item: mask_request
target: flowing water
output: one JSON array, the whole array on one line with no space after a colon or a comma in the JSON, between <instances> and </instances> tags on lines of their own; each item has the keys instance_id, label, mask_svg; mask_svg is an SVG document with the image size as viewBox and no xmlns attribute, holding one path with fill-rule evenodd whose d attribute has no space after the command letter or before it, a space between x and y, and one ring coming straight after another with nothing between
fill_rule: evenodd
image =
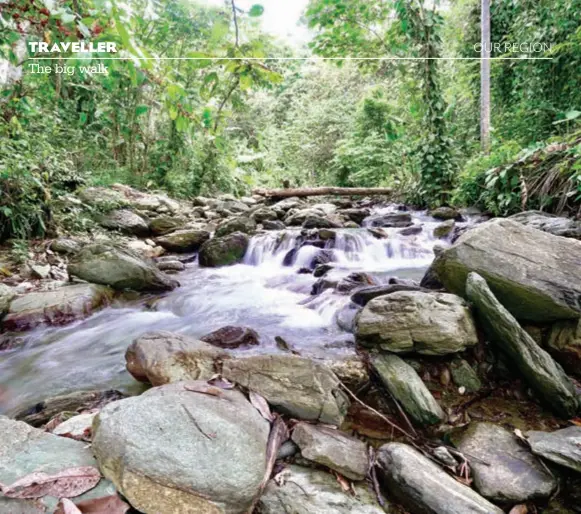
<instances>
[{"instance_id":1,"label":"flowing water","mask_svg":"<svg viewBox=\"0 0 581 514\"><path fill-rule=\"evenodd\" d=\"M130 392L140 387L125 370L124 352L131 341L141 334L154 330L165 330L199 337L226 325L248 326L256 330L261 338L261 346L237 350L241 352L278 352L274 338L280 336L303 355L322 356L334 352L353 352L353 335L338 326L337 317L349 303L349 295L340 295L329 288L318 295L310 295L316 277L297 271L308 266L320 248L310 245L302 246L292 257L287 254L298 245L300 229L261 233L253 237L242 264L215 269L201 268L193 261L177 277L182 286L161 297L119 302L83 320L64 327L40 328L25 334L25 344L0 355L0 391L5 391L0 410L9 411L57 394L81 390L114 388ZM390 277L406 278L419 280L433 259L433 245L443 241L434 239L431 231L439 223L422 213L412 213L414 223L424 225L420 234L405 236L399 234L399 229L384 229L389 235L384 239L375 238L367 229L338 229L335 241L325 242L333 255L333 268L324 278L331 280L343 278L355 271L365 271L378 283L387 283ZM393 207L374 210L373 215L393 211Z\"/></svg>"}]
</instances>

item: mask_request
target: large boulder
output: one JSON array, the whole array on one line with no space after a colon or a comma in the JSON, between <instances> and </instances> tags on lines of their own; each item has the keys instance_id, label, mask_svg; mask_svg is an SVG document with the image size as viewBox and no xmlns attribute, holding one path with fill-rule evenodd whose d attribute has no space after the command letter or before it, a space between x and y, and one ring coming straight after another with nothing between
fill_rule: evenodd
<instances>
[{"instance_id":1,"label":"large boulder","mask_svg":"<svg viewBox=\"0 0 581 514\"><path fill-rule=\"evenodd\" d=\"M225 357L226 353L209 344L184 335L161 331L145 334L137 338L128 348L125 355L127 369L133 377L140 381L150 383L155 386L183 380L206 380L212 377L216 372L216 360Z\"/></svg>"},{"instance_id":2,"label":"large boulder","mask_svg":"<svg viewBox=\"0 0 581 514\"><path fill-rule=\"evenodd\" d=\"M8 485L29 474L40 471L50 475L64 471L70 468L86 466L97 467L97 463L86 443L63 437L60 437L32 427L24 422L15 421L0 415L0 483ZM59 499L51 496L45 496L37 500L31 499L11 499L0 495L0 512L8 514L39 514L47 512L53 512ZM101 480L96 487L79 496L71 499L75 502L116 494L112 484L107 480Z\"/></svg>"},{"instance_id":3,"label":"large boulder","mask_svg":"<svg viewBox=\"0 0 581 514\"><path fill-rule=\"evenodd\" d=\"M445 206L441 206L430 211L428 214L434 218L440 220L461 220L462 218L461 214L455 209L450 207Z\"/></svg>"},{"instance_id":4,"label":"large boulder","mask_svg":"<svg viewBox=\"0 0 581 514\"><path fill-rule=\"evenodd\" d=\"M155 243L161 246L165 249L172 252L190 252L197 251L201 246L204 243L210 239L210 234L207 230L191 229L184 229L171 232L171 233L155 238Z\"/></svg>"},{"instance_id":5,"label":"large boulder","mask_svg":"<svg viewBox=\"0 0 581 514\"><path fill-rule=\"evenodd\" d=\"M382 349L393 352L415 352L428 355L442 355L461 351L477 343L477 336L473 319L467 304L460 298L452 294L415 291L401 291L374 298L368 302L361 312L357 320L356 335L359 342L367 346L378 346Z\"/></svg>"},{"instance_id":6,"label":"large boulder","mask_svg":"<svg viewBox=\"0 0 581 514\"><path fill-rule=\"evenodd\" d=\"M364 480L369 470L369 462L367 446L364 442L346 435L337 430L302 422L293 427L292 439L300 449L303 457L329 468L352 480Z\"/></svg>"},{"instance_id":7,"label":"large boulder","mask_svg":"<svg viewBox=\"0 0 581 514\"><path fill-rule=\"evenodd\" d=\"M502 427L491 423L473 423L461 437L456 446L463 453L468 456L474 479L474 486L481 495L492 501L501 502L522 502L550 496L557 486L556 479L530 451L519 442L515 436Z\"/></svg>"},{"instance_id":8,"label":"large boulder","mask_svg":"<svg viewBox=\"0 0 581 514\"><path fill-rule=\"evenodd\" d=\"M554 463L581 473L581 427L577 426L572 426L552 432L532 431L527 432L526 434L533 453Z\"/></svg>"},{"instance_id":9,"label":"large boulder","mask_svg":"<svg viewBox=\"0 0 581 514\"><path fill-rule=\"evenodd\" d=\"M438 423L445 419L445 415L442 409L414 369L408 364L396 355L380 355L372 358L372 364L381 381L395 399L400 403L402 407L414 422L420 425L429 425Z\"/></svg>"},{"instance_id":10,"label":"large boulder","mask_svg":"<svg viewBox=\"0 0 581 514\"><path fill-rule=\"evenodd\" d=\"M150 232L148 222L141 216L128 209L112 210L101 217L99 223L104 227L111 230L117 230L124 233L142 237L146 237Z\"/></svg>"},{"instance_id":11,"label":"large boulder","mask_svg":"<svg viewBox=\"0 0 581 514\"><path fill-rule=\"evenodd\" d=\"M50 249L55 252L61 254L67 254L71 255L76 253L82 248L83 244L76 240L68 238L62 237L51 242Z\"/></svg>"},{"instance_id":12,"label":"large boulder","mask_svg":"<svg viewBox=\"0 0 581 514\"><path fill-rule=\"evenodd\" d=\"M209 267L216 267L234 264L239 262L243 259L249 244L249 237L240 232L236 232L223 237L215 237L203 244L199 251L199 262L200 266Z\"/></svg>"},{"instance_id":13,"label":"large boulder","mask_svg":"<svg viewBox=\"0 0 581 514\"><path fill-rule=\"evenodd\" d=\"M253 233L256 229L256 222L252 218L244 216L241 216L229 219L221 223L217 228L215 232L215 237L220 237L228 235L237 232L245 234L249 234Z\"/></svg>"},{"instance_id":14,"label":"large boulder","mask_svg":"<svg viewBox=\"0 0 581 514\"><path fill-rule=\"evenodd\" d=\"M502 351L508 355L533 389L537 392L543 401L561 415L569 417L575 415L578 409L578 400L574 385L561 368L546 351L542 349L518 323L516 319L508 312L494 295L484 279L476 273L469 273L466 285L467 296L474 303L480 320L491 341L497 345Z\"/></svg>"},{"instance_id":15,"label":"large boulder","mask_svg":"<svg viewBox=\"0 0 581 514\"><path fill-rule=\"evenodd\" d=\"M40 292L32 292L18 297L12 301L2 324L5 329L14 331L28 330L42 324L51 325L62 325L86 317L97 310L109 304L113 297L113 292L109 287L92 284L75 284L61 287L52 291Z\"/></svg>"},{"instance_id":16,"label":"large boulder","mask_svg":"<svg viewBox=\"0 0 581 514\"><path fill-rule=\"evenodd\" d=\"M266 207L262 207L255 210L252 214L252 219L257 223L262 223L265 221L278 221L278 216L277 212L272 209Z\"/></svg>"},{"instance_id":17,"label":"large boulder","mask_svg":"<svg viewBox=\"0 0 581 514\"><path fill-rule=\"evenodd\" d=\"M581 314L581 242L548 234L507 219L485 222L462 235L452 247L442 252L435 260L433 266L440 280L447 290L463 296L468 273L474 271L486 279L492 291L503 305L518 319L536 322L547 322L561 319L578 318Z\"/></svg>"},{"instance_id":18,"label":"large boulder","mask_svg":"<svg viewBox=\"0 0 581 514\"><path fill-rule=\"evenodd\" d=\"M411 284L383 284L381 285L365 287L351 295L351 301L360 306L365 306L368 302L374 298L400 291L419 291L421 287Z\"/></svg>"},{"instance_id":19,"label":"large boulder","mask_svg":"<svg viewBox=\"0 0 581 514\"><path fill-rule=\"evenodd\" d=\"M180 284L161 272L151 263L142 259L132 251L120 247L105 244L95 243L85 247L72 258L68 266L68 275L74 275L86 281L98 284L108 285L117 290L130 289L140 291L144 290L151 291L164 291L173 289Z\"/></svg>"},{"instance_id":20,"label":"large boulder","mask_svg":"<svg viewBox=\"0 0 581 514\"><path fill-rule=\"evenodd\" d=\"M468 487L457 481L413 447L402 443L393 442L384 445L378 450L377 461L379 465L380 484L387 492L389 497L396 499L402 504L413 514L503 514L503 510L497 507Z\"/></svg>"},{"instance_id":21,"label":"large boulder","mask_svg":"<svg viewBox=\"0 0 581 514\"><path fill-rule=\"evenodd\" d=\"M354 495L350 494L344 491L335 477L326 472L294 465L290 465L283 471L280 480L270 480L258 504L260 514L385 514L386 512L396 514L394 510L387 504L385 510L380 507L374 495L365 484L353 484Z\"/></svg>"},{"instance_id":22,"label":"large boulder","mask_svg":"<svg viewBox=\"0 0 581 514\"><path fill-rule=\"evenodd\" d=\"M158 236L162 236L180 229L186 224L185 220L183 219L172 216L159 216L150 221L150 229L153 235Z\"/></svg>"},{"instance_id":23,"label":"large boulder","mask_svg":"<svg viewBox=\"0 0 581 514\"><path fill-rule=\"evenodd\" d=\"M300 419L317 421L341 426L349 404L348 399L341 389L336 375L325 365L300 356L271 354L228 359L223 362L222 373L224 377L260 394L273 406L283 412Z\"/></svg>"},{"instance_id":24,"label":"large boulder","mask_svg":"<svg viewBox=\"0 0 581 514\"><path fill-rule=\"evenodd\" d=\"M104 187L89 187L80 190L77 194L83 202L101 211L105 211L118 208L129 206L129 201L121 191L116 190Z\"/></svg>"},{"instance_id":25,"label":"large boulder","mask_svg":"<svg viewBox=\"0 0 581 514\"><path fill-rule=\"evenodd\" d=\"M174 384L154 388L141 395L110 404L99 412L93 425L93 450L103 474L113 482L117 488L137 510L147 513L214 514L244 514L257 494L266 469L266 449L270 428L269 424L241 393L235 390L222 390L218 396L195 391L207 386L207 382L179 382Z\"/></svg>"},{"instance_id":26,"label":"large boulder","mask_svg":"<svg viewBox=\"0 0 581 514\"><path fill-rule=\"evenodd\" d=\"M577 239L581 239L581 221L575 220L570 218L562 217L540 211L527 211L510 216L510 219L524 225L544 231L557 236L568 237Z\"/></svg>"}]
</instances>

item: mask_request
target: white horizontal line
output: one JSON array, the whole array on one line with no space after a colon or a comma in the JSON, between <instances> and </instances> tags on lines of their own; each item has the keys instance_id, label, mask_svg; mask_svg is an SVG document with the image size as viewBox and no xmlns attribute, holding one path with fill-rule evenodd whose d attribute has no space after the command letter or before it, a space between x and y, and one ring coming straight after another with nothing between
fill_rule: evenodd
<instances>
[{"instance_id":1,"label":"white horizontal line","mask_svg":"<svg viewBox=\"0 0 581 514\"><path fill-rule=\"evenodd\" d=\"M237 60L246 61L262 61L260 62L275 60L287 61L300 60L339 60L380 61L401 60L412 61L416 60L420 61L429 60L533 60L552 60L552 57L484 57L434 57L430 58L402 57L304 57L266 57L262 58L252 57L240 57L236 58L226 57L136 57L95 57L96 59L105 60L178 60L211 61ZM63 59L63 57L31 57L30 60L58 60ZM86 58L81 55L78 58ZM67 59L73 57L69 55Z\"/></svg>"}]
</instances>

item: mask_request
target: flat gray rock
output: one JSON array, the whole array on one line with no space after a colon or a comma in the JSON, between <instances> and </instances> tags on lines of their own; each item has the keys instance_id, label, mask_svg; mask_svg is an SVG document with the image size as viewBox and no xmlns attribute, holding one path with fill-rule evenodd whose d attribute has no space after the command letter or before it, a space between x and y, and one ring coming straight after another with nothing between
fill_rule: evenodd
<instances>
[{"instance_id":1,"label":"flat gray rock","mask_svg":"<svg viewBox=\"0 0 581 514\"><path fill-rule=\"evenodd\" d=\"M399 402L404 410L412 419L416 423L420 425L429 425L441 422L446 417L442 409L414 369L402 359L395 355L380 355L372 358L372 364L384 385L395 399Z\"/></svg>"},{"instance_id":2,"label":"flat gray rock","mask_svg":"<svg viewBox=\"0 0 581 514\"><path fill-rule=\"evenodd\" d=\"M223 377L260 394L274 407L299 419L318 421L339 426L343 421L350 401L340 387L338 379L328 366L310 359L292 355L272 354L226 359L223 364L222 371Z\"/></svg>"},{"instance_id":3,"label":"flat gray rock","mask_svg":"<svg viewBox=\"0 0 581 514\"><path fill-rule=\"evenodd\" d=\"M481 224L462 235L453 246L441 253L434 262L433 267L438 277L448 291L464 296L466 279L470 272L475 272L485 278L495 296L518 319L539 323L579 317L581 312L581 241L555 236L508 219L496 219Z\"/></svg>"},{"instance_id":4,"label":"flat gray rock","mask_svg":"<svg viewBox=\"0 0 581 514\"><path fill-rule=\"evenodd\" d=\"M244 514L257 493L265 472L266 462L266 449L270 425L239 391L225 390L218 396L187 390L207 386L206 382L180 382L151 389L142 395L111 403L100 411L93 425L93 449L103 474L113 482L134 508L145 513L214 514Z\"/></svg>"},{"instance_id":5,"label":"flat gray rock","mask_svg":"<svg viewBox=\"0 0 581 514\"><path fill-rule=\"evenodd\" d=\"M540 211L533 210L515 214L508 218L512 220L527 226L541 230L557 236L568 237L577 239L581 239L581 222L573 219L559 216Z\"/></svg>"},{"instance_id":6,"label":"flat gray rock","mask_svg":"<svg viewBox=\"0 0 581 514\"><path fill-rule=\"evenodd\" d=\"M382 446L379 450L377 456L379 466L380 484L386 491L389 497L396 499L413 514L503 514L503 510L497 507L481 496L472 489L458 482L434 463L412 447L402 443L389 443Z\"/></svg>"},{"instance_id":7,"label":"flat gray rock","mask_svg":"<svg viewBox=\"0 0 581 514\"><path fill-rule=\"evenodd\" d=\"M334 470L348 478L355 480L364 480L369 469L368 453L366 444L337 430L301 422L293 428L292 439L300 449L303 457Z\"/></svg>"},{"instance_id":8,"label":"flat gray rock","mask_svg":"<svg viewBox=\"0 0 581 514\"><path fill-rule=\"evenodd\" d=\"M280 478L281 486L271 479L258 503L261 514L383 514L396 511L387 509L383 511L377 502L374 495L365 484L360 485L354 484L355 497L344 492L334 476L329 473L295 465L291 465L283 470Z\"/></svg>"},{"instance_id":9,"label":"flat gray rock","mask_svg":"<svg viewBox=\"0 0 581 514\"><path fill-rule=\"evenodd\" d=\"M577 426L573 426L552 432L530 431L526 433L529 442L533 453L550 461L578 472L581 472L581 427Z\"/></svg>"},{"instance_id":10,"label":"flat gray rock","mask_svg":"<svg viewBox=\"0 0 581 514\"><path fill-rule=\"evenodd\" d=\"M86 466L97 467L97 463L86 443L59 436L34 428L23 422L12 420L0 415L0 482L4 484L11 484L17 480L33 472L42 471L48 474L53 474L73 467ZM59 499L47 496L38 501L19 499L10 499L0 495L0 514L34 514L48 512L53 512ZM102 479L95 488L73 499L74 502L114 494L115 489L109 480Z\"/></svg>"},{"instance_id":11,"label":"flat gray rock","mask_svg":"<svg viewBox=\"0 0 581 514\"><path fill-rule=\"evenodd\" d=\"M368 302L361 312L356 323L356 334L358 341L367 346L378 346L382 349L392 352L415 352L428 355L443 355L461 351L477 343L477 336L473 319L468 306L462 298L451 294L415 291L401 291L374 298Z\"/></svg>"},{"instance_id":12,"label":"flat gray rock","mask_svg":"<svg viewBox=\"0 0 581 514\"><path fill-rule=\"evenodd\" d=\"M463 435L457 446L459 450L474 458L467 457L470 463L474 479L474 485L480 494L492 501L505 502L522 502L550 496L557 486L557 481L528 449L518 442L515 436L500 426L489 423L473 423Z\"/></svg>"},{"instance_id":13,"label":"flat gray rock","mask_svg":"<svg viewBox=\"0 0 581 514\"><path fill-rule=\"evenodd\" d=\"M560 365L556 363L550 355L537 344L510 313L497 299L488 286L486 281L476 273L470 273L467 278L466 289L468 298L474 303L480 320L492 342L508 355L533 389L538 393L544 402L556 412L563 416L574 416L579 408L578 398L573 384Z\"/></svg>"},{"instance_id":14,"label":"flat gray rock","mask_svg":"<svg viewBox=\"0 0 581 514\"><path fill-rule=\"evenodd\" d=\"M144 237L149 234L149 224L144 218L128 209L112 210L100 218L99 223L104 227L111 230L118 230L125 233Z\"/></svg>"}]
</instances>

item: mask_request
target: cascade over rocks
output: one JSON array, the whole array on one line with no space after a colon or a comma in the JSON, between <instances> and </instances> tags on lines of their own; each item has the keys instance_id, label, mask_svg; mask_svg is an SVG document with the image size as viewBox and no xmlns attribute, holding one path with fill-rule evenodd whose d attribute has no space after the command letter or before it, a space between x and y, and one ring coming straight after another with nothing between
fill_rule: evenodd
<instances>
[{"instance_id":1,"label":"cascade over rocks","mask_svg":"<svg viewBox=\"0 0 581 514\"><path fill-rule=\"evenodd\" d=\"M216 372L216 360L224 358L228 355L223 351L208 343L184 335L161 331L145 334L137 338L128 348L125 355L128 370L134 378L142 382L150 383L155 386L183 380L209 380Z\"/></svg>"},{"instance_id":2,"label":"cascade over rocks","mask_svg":"<svg viewBox=\"0 0 581 514\"><path fill-rule=\"evenodd\" d=\"M249 243L249 237L240 232L235 232L223 237L215 237L203 244L199 251L199 262L200 266L209 267L215 267L229 265L242 261Z\"/></svg>"},{"instance_id":3,"label":"cascade over rocks","mask_svg":"<svg viewBox=\"0 0 581 514\"><path fill-rule=\"evenodd\" d=\"M115 402L103 408L95 419L92 449L98 461L102 473L114 483L117 488L137 510L147 513L220 514L245 514L258 491L266 470L266 449L270 428L269 424L241 393L235 390L222 390L219 396L196 392L196 388L208 384L204 382L178 382L170 385L153 388L139 396Z\"/></svg>"},{"instance_id":4,"label":"cascade over rocks","mask_svg":"<svg viewBox=\"0 0 581 514\"><path fill-rule=\"evenodd\" d=\"M25 476L38 471L51 475L61 472L73 467L97 467L97 463L86 443L78 441L65 437L60 437L32 427L24 422L15 421L0 415L0 483L8 485ZM0 494L0 512L8 514L40 514L46 512L53 512L59 499L52 496L45 496L36 500L32 499L11 499ZM115 493L113 485L107 479L101 479L97 486L83 494L71 499L75 503L89 499L111 495Z\"/></svg>"},{"instance_id":5,"label":"cascade over rocks","mask_svg":"<svg viewBox=\"0 0 581 514\"><path fill-rule=\"evenodd\" d=\"M269 354L227 359L223 362L222 373L223 377L260 394L276 409L300 419L317 421L338 426L343 422L350 401L340 388L339 382L335 374L326 366L310 359L292 355Z\"/></svg>"},{"instance_id":6,"label":"cascade over rocks","mask_svg":"<svg viewBox=\"0 0 581 514\"><path fill-rule=\"evenodd\" d=\"M402 443L394 442L381 446L377 454L377 461L379 465L380 484L386 491L388 497L396 499L413 514L503 514L503 510L497 507L468 487L455 480L438 466L411 446Z\"/></svg>"},{"instance_id":7,"label":"cascade over rocks","mask_svg":"<svg viewBox=\"0 0 581 514\"><path fill-rule=\"evenodd\" d=\"M469 273L466 285L467 296L475 305L479 318L491 340L504 352L508 355L531 386L540 396L547 405L560 415L569 417L575 415L579 408L579 400L573 384L569 378L551 356L535 342L496 298L484 279L476 273Z\"/></svg>"},{"instance_id":8,"label":"cascade over rocks","mask_svg":"<svg viewBox=\"0 0 581 514\"><path fill-rule=\"evenodd\" d=\"M391 352L415 352L427 355L442 355L458 352L477 343L477 336L473 319L467 304L459 297L445 293L430 293L419 291L400 291L371 299L362 310L357 319L356 326L357 341L366 346L375 346Z\"/></svg>"},{"instance_id":9,"label":"cascade over rocks","mask_svg":"<svg viewBox=\"0 0 581 514\"><path fill-rule=\"evenodd\" d=\"M4 329L14 331L29 330L39 325L45 324L50 325L60 325L84 318L110 303L113 297L113 292L109 287L93 284L75 284L58 288L52 291L33 292L17 297L11 301L6 315L2 323ZM0 304L0 318L2 313L2 308Z\"/></svg>"},{"instance_id":10,"label":"cascade over rocks","mask_svg":"<svg viewBox=\"0 0 581 514\"><path fill-rule=\"evenodd\" d=\"M467 273L473 271L485 278L494 294L506 309L519 320L527 320L539 323L565 319L578 318L581 314L581 242L548 234L507 219L499 219L481 224L462 235L452 247L442 252L434 261L433 268L447 290L464 296Z\"/></svg>"},{"instance_id":11,"label":"cascade over rocks","mask_svg":"<svg viewBox=\"0 0 581 514\"><path fill-rule=\"evenodd\" d=\"M100 224L104 227L111 230L118 230L124 233L134 235L141 237L145 237L149 235L150 231L148 222L141 216L128 209L123 209L119 210L113 210L101 217Z\"/></svg>"},{"instance_id":12,"label":"cascade over rocks","mask_svg":"<svg viewBox=\"0 0 581 514\"><path fill-rule=\"evenodd\" d=\"M557 486L557 481L534 455L517 440L516 436L499 426L491 423L472 423L468 429L461 437L457 445L459 450L469 456L476 490L483 496L492 501L503 502L522 502L550 496Z\"/></svg>"},{"instance_id":13,"label":"cascade over rocks","mask_svg":"<svg viewBox=\"0 0 581 514\"><path fill-rule=\"evenodd\" d=\"M180 253L181 252L190 252L197 251L203 243L210 239L210 234L207 230L189 229L184 229L180 230L174 231L166 235L155 238L155 243L161 246L168 251Z\"/></svg>"},{"instance_id":14,"label":"cascade over rocks","mask_svg":"<svg viewBox=\"0 0 581 514\"><path fill-rule=\"evenodd\" d=\"M281 482L277 483L274 479L270 480L258 504L261 514L281 514L285 513L300 514L384 514L393 510L383 510L366 484L353 484L354 495L344 491L335 476L323 471L291 464L284 469Z\"/></svg>"},{"instance_id":15,"label":"cascade over rocks","mask_svg":"<svg viewBox=\"0 0 581 514\"><path fill-rule=\"evenodd\" d=\"M117 290L130 289L141 291L164 291L173 289L180 284L160 271L151 263L144 260L132 251L116 246L96 243L86 246L71 259L68 266L68 273L86 281L98 284L108 285Z\"/></svg>"},{"instance_id":16,"label":"cascade over rocks","mask_svg":"<svg viewBox=\"0 0 581 514\"><path fill-rule=\"evenodd\" d=\"M372 358L372 364L383 384L417 425L430 425L438 423L445 419L445 415L442 409L414 369L402 359L395 355L380 355Z\"/></svg>"}]
</instances>

